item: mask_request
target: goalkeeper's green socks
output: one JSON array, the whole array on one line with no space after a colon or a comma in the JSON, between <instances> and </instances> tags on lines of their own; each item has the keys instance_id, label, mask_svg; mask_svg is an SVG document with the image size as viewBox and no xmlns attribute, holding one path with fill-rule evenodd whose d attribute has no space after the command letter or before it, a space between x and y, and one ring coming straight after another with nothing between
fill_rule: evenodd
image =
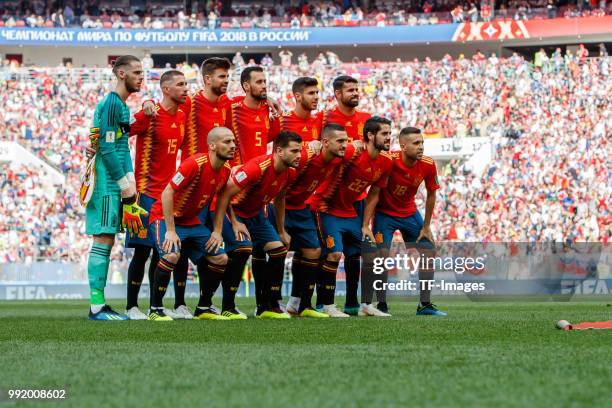
<instances>
[{"instance_id":1,"label":"goalkeeper's green socks","mask_svg":"<svg viewBox=\"0 0 612 408\"><path fill-rule=\"evenodd\" d=\"M105 304L104 291L106 284L112 246L94 242L90 250L88 262L88 274L90 290L90 297L91 311L94 313L98 312Z\"/></svg>"}]
</instances>

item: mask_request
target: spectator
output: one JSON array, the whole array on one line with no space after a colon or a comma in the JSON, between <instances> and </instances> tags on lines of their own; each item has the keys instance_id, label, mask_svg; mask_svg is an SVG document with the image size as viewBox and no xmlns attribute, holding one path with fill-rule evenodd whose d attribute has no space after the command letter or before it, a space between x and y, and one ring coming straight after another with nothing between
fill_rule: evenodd
<instances>
[{"instance_id":1,"label":"spectator","mask_svg":"<svg viewBox=\"0 0 612 408\"><path fill-rule=\"evenodd\" d=\"M291 18L290 27L292 29L299 29L301 26L301 22L297 15L294 15L292 19Z\"/></svg>"},{"instance_id":2,"label":"spectator","mask_svg":"<svg viewBox=\"0 0 612 408\"><path fill-rule=\"evenodd\" d=\"M293 54L289 51L285 49L280 52L279 55L281 62L281 66L285 68L289 68L291 66L292 62L292 58Z\"/></svg>"},{"instance_id":3,"label":"spectator","mask_svg":"<svg viewBox=\"0 0 612 408\"><path fill-rule=\"evenodd\" d=\"M211 10L208 15L208 28L211 30L215 29L217 25L217 17L216 13L212 10Z\"/></svg>"}]
</instances>

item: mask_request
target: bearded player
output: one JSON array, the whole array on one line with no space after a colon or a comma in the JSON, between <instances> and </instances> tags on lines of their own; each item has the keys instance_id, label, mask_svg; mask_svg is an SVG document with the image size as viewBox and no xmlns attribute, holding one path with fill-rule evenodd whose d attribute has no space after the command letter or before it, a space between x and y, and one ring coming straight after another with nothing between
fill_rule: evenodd
<instances>
[{"instance_id":1,"label":"bearded player","mask_svg":"<svg viewBox=\"0 0 612 408\"><path fill-rule=\"evenodd\" d=\"M179 107L187 98L187 83L182 72L174 70L163 72L159 82L163 93L163 100L155 106L156 115L148 116L142 111L135 114L135 121L131 126L131 136L136 136L135 174L139 205L149 212L153 203L161 198L161 194L176 171L177 154L183 141L185 130L185 114ZM129 265L128 274L127 300L126 315L132 320L146 320L147 316L139 310L137 300L144 273L145 264L154 246L154 239L150 232L144 231L143 236L126 234L126 247L134 249L134 255ZM153 274L158 262L157 251L153 251L149 272L151 292L153 287ZM193 317L184 305L175 310L175 314L187 318ZM148 231L148 217L143 217L143 223Z\"/></svg>"},{"instance_id":2,"label":"bearded player","mask_svg":"<svg viewBox=\"0 0 612 408\"><path fill-rule=\"evenodd\" d=\"M161 195L161 200L155 202L151 211L151 231L155 238L156 248L161 258L155 271L153 303L149 315L149 321L167 321L173 319L164 312L163 299L172 273L181 256L187 256L197 265L200 272L200 299L194 315L195 319L229 320L211 309L213 295L222 280L228 259L222 247L222 239L219 234L212 235L210 225L204 225L200 219L201 212L209 206L213 198L226 184L232 170L228 162L233 158L235 150L234 136L229 129L220 127L212 129L208 136L208 153L199 153L183 161L176 173ZM211 248L211 242L219 243L220 243Z\"/></svg>"},{"instance_id":3,"label":"bearded player","mask_svg":"<svg viewBox=\"0 0 612 408\"><path fill-rule=\"evenodd\" d=\"M373 217L373 232L383 256L387 258L395 230L400 231L407 246L413 244L419 252L430 258L435 256L435 247L430 225L436 203L436 191L439 187L435 162L429 157L423 155L424 142L419 128L407 127L400 130L399 141L401 151L392 155L393 163L387 188L377 191L371 191L367 199L364 221L364 229L368 228ZM420 286L420 300L416 314L423 315L446 316L445 312L439 310L430 301L430 290L427 285ZM424 181L427 192L425 207L425 218L422 217L415 204L415 196L420 185ZM419 269L419 281L434 279L434 270L428 264ZM362 285L362 302L367 305L371 303L373 287L371 283ZM377 292L378 303L377 309L385 313L388 311L385 290ZM381 276L384 283L387 279L387 271Z\"/></svg>"},{"instance_id":4,"label":"bearded player","mask_svg":"<svg viewBox=\"0 0 612 408\"><path fill-rule=\"evenodd\" d=\"M214 221L214 231L221 233L223 222L231 198L235 196L230 215L234 232L245 232L250 236L254 246L258 246L269 257L262 269L254 269L257 308L256 318L290 318L279 306L276 300L280 294L283 280L285 261L289 239L287 233L280 236L267 218L264 207L274 199L282 210L285 204L278 204L278 200L284 200L284 196L278 194L295 179L295 169L298 165L301 155L301 139L297 134L290 132L281 132L274 141L272 154L255 157L236 170L218 201Z\"/></svg>"},{"instance_id":5,"label":"bearded player","mask_svg":"<svg viewBox=\"0 0 612 408\"><path fill-rule=\"evenodd\" d=\"M94 114L93 127L99 129L99 146L95 159L95 173L96 181L93 194L86 208L86 233L93 236L93 242L88 261L88 274L90 290L90 303L89 320L128 320L127 316L119 314L106 305L104 293L106 283L111 251L115 241L115 235L122 230L122 225L127 227L129 232L138 235L144 228L141 217L146 216L147 212L138 206L135 181L128 143L130 128L130 112L125 102L131 94L139 91L144 77L142 65L139 59L129 54L118 58L115 62L112 70L117 80L115 90L106 96L97 106Z\"/></svg>"},{"instance_id":6,"label":"bearded player","mask_svg":"<svg viewBox=\"0 0 612 408\"><path fill-rule=\"evenodd\" d=\"M306 317L327 317L327 314L317 312L311 305L311 300L320 266L321 249L314 216L307 201L319 185L332 176L340 166L346 163L345 157L352 157L355 152L355 146L347 144L348 138L344 129L339 124L328 124L324 129L321 139L322 147L319 154L305 148L303 149L295 181L286 189L285 198L285 209L280 211L276 207L274 212L276 216L275 225L282 236L286 231L290 237L291 248L299 255L300 261L296 263L295 256L292 264L293 280L292 294L287 304L287 312L291 314ZM279 216L284 213L284 220ZM277 205L284 202L280 201Z\"/></svg>"},{"instance_id":7,"label":"bearded player","mask_svg":"<svg viewBox=\"0 0 612 408\"><path fill-rule=\"evenodd\" d=\"M363 130L366 120L371 117L371 114L357 109L360 99L360 92L358 80L351 76L343 75L334 79L333 84L334 95L337 103L335 108L324 113L322 123L324 125L328 123L336 123L342 125L346 130L350 142L356 140L362 141L364 134ZM344 261L346 276L347 295L352 299L356 299L358 287L360 266L360 257L356 256L347 256ZM362 218L366 195L365 191L354 203L357 213ZM345 309L345 312L351 315L357 315L359 310L358 305L354 305Z\"/></svg>"}]
</instances>

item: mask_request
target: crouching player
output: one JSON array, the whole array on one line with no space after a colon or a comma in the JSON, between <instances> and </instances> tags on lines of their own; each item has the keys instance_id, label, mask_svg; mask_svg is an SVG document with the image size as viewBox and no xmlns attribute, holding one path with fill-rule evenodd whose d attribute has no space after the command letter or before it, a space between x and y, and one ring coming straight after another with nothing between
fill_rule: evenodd
<instances>
[{"instance_id":1,"label":"crouching player","mask_svg":"<svg viewBox=\"0 0 612 408\"><path fill-rule=\"evenodd\" d=\"M414 244L419 252L427 257L434 257L435 247L430 225L435 205L436 191L439 187L435 163L431 158L423 155L424 143L420 129L408 127L400 130L399 141L401 151L393 154L392 165L387 188L383 189L377 194L370 194L367 199L364 221L364 229L368 228L374 215L373 231L382 256L388 256L394 232L399 229L406 245ZM424 315L446 316L446 313L439 310L431 303L428 285L420 286L420 303L415 314ZM425 215L424 221L415 204L415 196L422 181L425 181L427 192ZM434 274L433 265L427 265L419 270L419 280L433 280ZM371 303L373 292L372 282L362 285L362 302ZM386 290L377 291L378 304L377 308L381 311L387 313ZM387 276L386 270L381 277L386 284Z\"/></svg>"},{"instance_id":2,"label":"crouching player","mask_svg":"<svg viewBox=\"0 0 612 408\"><path fill-rule=\"evenodd\" d=\"M211 310L212 298L222 279L228 259L224 251L220 234L213 234L209 228L201 223L199 216L202 210L208 207L216 193L220 191L226 184L232 169L227 161L233 159L235 151L235 138L228 128L218 127L210 131L207 138L209 153L198 153L183 161L173 178L161 195L161 200L154 203L151 210L151 232L155 238L155 243L160 259L154 274L153 301L149 315L149 320L166 321L173 319L164 313L163 300L172 272L181 256L187 256L198 266L198 270L202 272L200 276L200 299L194 315L195 319L229 320Z\"/></svg>"},{"instance_id":3,"label":"crouching player","mask_svg":"<svg viewBox=\"0 0 612 408\"><path fill-rule=\"evenodd\" d=\"M273 142L273 154L255 157L236 170L229 181L226 189L217 200L214 222L215 234L221 234L224 218L231 198L235 196L230 213L235 232L245 232L250 236L254 246L264 251L268 256L265 269L254 269L257 309L256 318L289 318L290 316L281 310L276 300L280 295L283 280L285 261L290 238L286 233L280 236L267 218L264 207L273 199L277 204L284 199L284 194L278 194L296 178L296 169L300 161L302 139L293 132L282 131ZM278 208L284 211L284 204L280 204ZM284 219L284 212L280 216Z\"/></svg>"}]
</instances>

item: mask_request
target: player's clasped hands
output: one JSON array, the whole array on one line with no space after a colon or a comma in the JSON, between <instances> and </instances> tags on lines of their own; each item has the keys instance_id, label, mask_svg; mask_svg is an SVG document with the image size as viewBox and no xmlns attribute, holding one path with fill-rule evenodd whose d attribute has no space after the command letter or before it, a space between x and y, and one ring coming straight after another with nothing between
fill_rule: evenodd
<instances>
[{"instance_id":1,"label":"player's clasped hands","mask_svg":"<svg viewBox=\"0 0 612 408\"><path fill-rule=\"evenodd\" d=\"M375 238L373 233L370 227L368 226L363 226L362 229L362 240L370 243L375 246Z\"/></svg>"},{"instance_id":2,"label":"player's clasped hands","mask_svg":"<svg viewBox=\"0 0 612 408\"><path fill-rule=\"evenodd\" d=\"M176 231L172 231L168 230L165 234L164 244L163 242L162 248L165 253L180 253L181 246L181 242L179 237Z\"/></svg>"},{"instance_id":3,"label":"player's clasped hands","mask_svg":"<svg viewBox=\"0 0 612 408\"><path fill-rule=\"evenodd\" d=\"M221 233L217 232L218 231L213 231L210 238L209 239L206 243L205 248L207 252L211 253L215 253L219 250L218 249L222 247L224 242Z\"/></svg>"}]
</instances>

